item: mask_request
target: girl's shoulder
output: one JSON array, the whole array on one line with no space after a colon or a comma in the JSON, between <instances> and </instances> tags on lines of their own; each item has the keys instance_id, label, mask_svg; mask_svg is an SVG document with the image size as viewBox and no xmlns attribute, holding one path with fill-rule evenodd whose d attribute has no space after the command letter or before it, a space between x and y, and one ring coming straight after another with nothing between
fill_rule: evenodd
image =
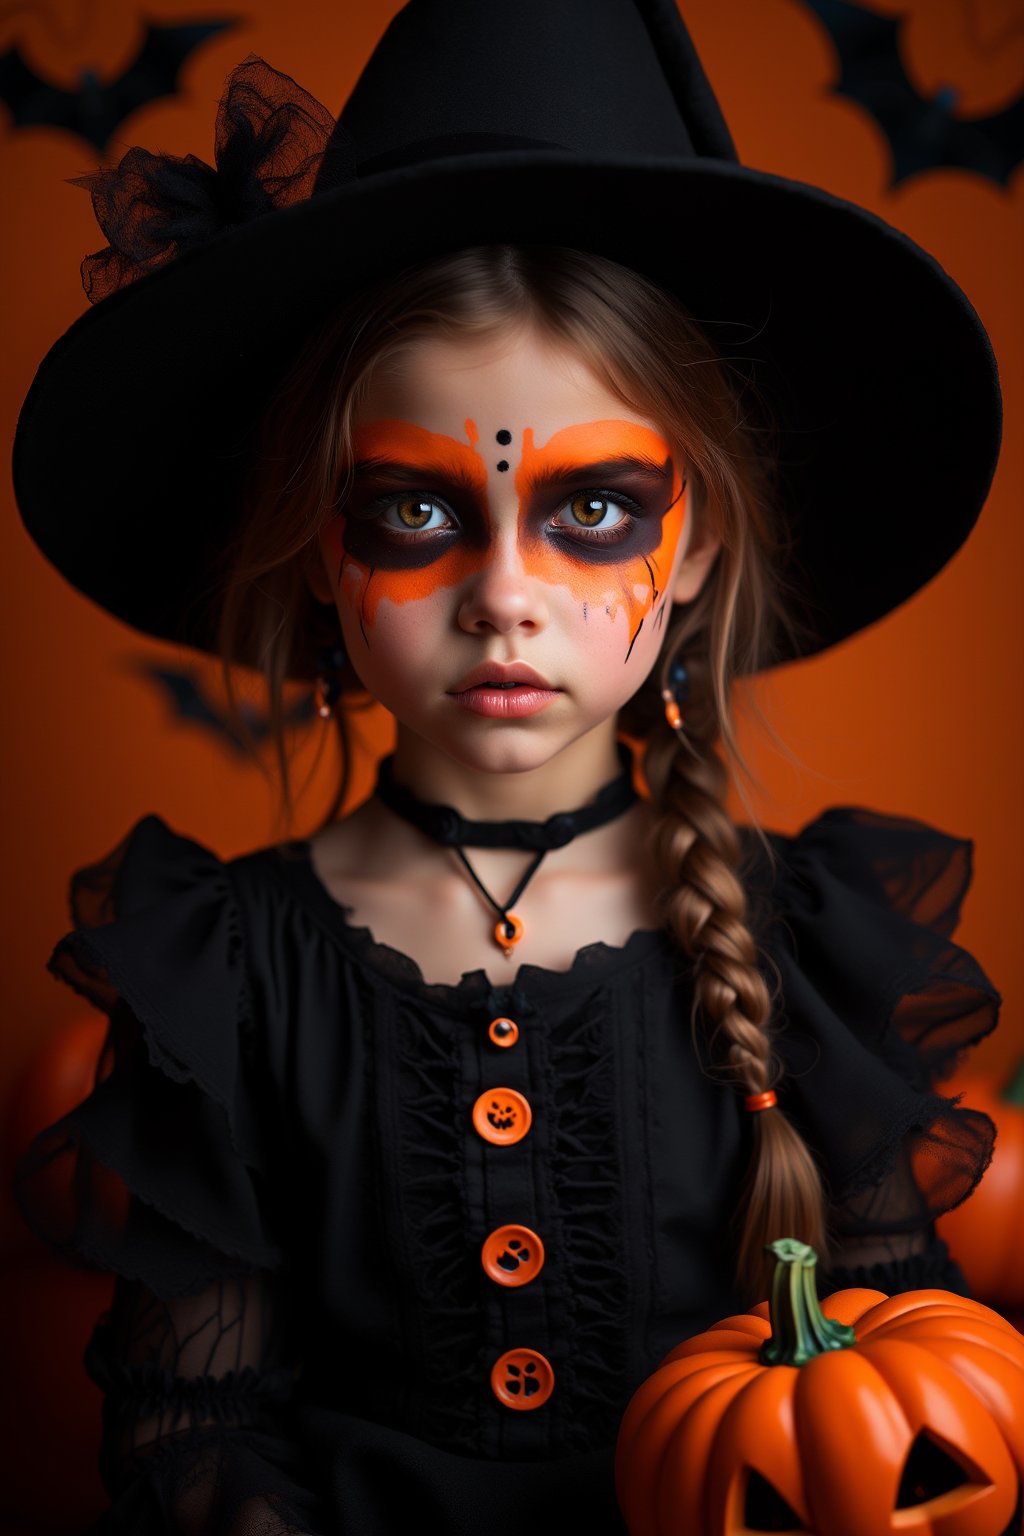
<instances>
[{"instance_id":1,"label":"girl's shoulder","mask_svg":"<svg viewBox=\"0 0 1024 1536\"><path fill-rule=\"evenodd\" d=\"M941 1086L963 1051L989 1034L998 1021L999 994L976 959L953 939L972 874L973 843L913 819L852 806L827 810L793 835L744 833L745 876L753 924L776 990L774 1047L783 1063L786 1107L812 1142L825 1150L836 1196L851 1197L872 1186L891 1169L899 1147L912 1138L915 1172L926 1207L940 1209L964 1197L983 1169L990 1147L992 1127L942 1094Z\"/></svg>"},{"instance_id":2,"label":"girl's shoulder","mask_svg":"<svg viewBox=\"0 0 1024 1536\"><path fill-rule=\"evenodd\" d=\"M288 883L275 873L293 845L270 846L234 859L224 859L201 842L172 830L158 815L149 815L139 820L110 852L71 873L69 895L72 929L59 940L48 963L52 972L108 1014L121 1002L145 1027L150 1056L180 1061L190 1040L215 1077L231 1075L236 1054L247 1048L259 1010L253 1006L253 992L259 988L265 932L289 901Z\"/></svg>"},{"instance_id":3,"label":"girl's shoulder","mask_svg":"<svg viewBox=\"0 0 1024 1536\"><path fill-rule=\"evenodd\" d=\"M830 807L794 834L767 832L762 839L751 827L741 829L744 852L743 876L756 914L762 922L775 923L812 914L849 916L853 910L882 911L924 926L947 937L955 930L972 876L973 843L968 839L949 834L918 820L854 806Z\"/></svg>"},{"instance_id":4,"label":"girl's shoulder","mask_svg":"<svg viewBox=\"0 0 1024 1536\"><path fill-rule=\"evenodd\" d=\"M70 890L72 930L55 945L50 970L110 1016L92 1093L59 1121L39 1133L19 1163L14 1186L29 1227L69 1258L143 1280L159 1296L190 1294L218 1276L280 1267L283 1245L265 1204L265 1192L277 1175L278 1111L264 1072L265 1051L256 1045L261 1010L253 1007L252 974L240 890L259 881L265 858L227 862L197 841L174 832L156 815L139 821L111 852L73 873ZM65 1169L68 1197L55 1198L57 1169Z\"/></svg>"},{"instance_id":5,"label":"girl's shoulder","mask_svg":"<svg viewBox=\"0 0 1024 1536\"><path fill-rule=\"evenodd\" d=\"M220 911L224 925L237 931L244 907L287 902L290 882L280 877L283 870L308 864L308 844L299 840L267 845L232 858L223 858L196 839L173 830L159 815L151 814L140 819L108 853L74 871L70 876L69 905L75 929L93 930L115 924L130 926L144 924L147 914L158 915L165 926L177 917L199 937L199 924L189 924L189 914L202 909L211 916Z\"/></svg>"},{"instance_id":6,"label":"girl's shoulder","mask_svg":"<svg viewBox=\"0 0 1024 1536\"><path fill-rule=\"evenodd\" d=\"M744 873L753 927L778 975L781 1012L790 1021L828 1006L861 1037L898 1051L898 1041L912 1050L924 1076L932 1080L945 1074L964 1047L975 1043L995 1027L1000 997L975 958L952 939L972 877L973 843L920 821L860 807L837 807L827 810L794 834L768 833L763 841L751 828L744 829Z\"/></svg>"}]
</instances>

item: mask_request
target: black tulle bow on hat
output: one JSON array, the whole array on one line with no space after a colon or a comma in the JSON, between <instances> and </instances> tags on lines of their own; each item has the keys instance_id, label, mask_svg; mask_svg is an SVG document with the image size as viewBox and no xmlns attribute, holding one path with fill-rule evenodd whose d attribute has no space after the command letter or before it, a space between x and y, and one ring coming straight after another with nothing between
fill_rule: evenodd
<instances>
[{"instance_id":1,"label":"black tulle bow on hat","mask_svg":"<svg viewBox=\"0 0 1024 1536\"><path fill-rule=\"evenodd\" d=\"M311 196L336 124L331 112L287 75L274 69L252 54L230 73L216 119L214 168L193 154L179 157L132 147L116 166L70 180L90 192L96 218L110 245L84 258L81 268L84 290L93 304L186 252L206 244L231 227L261 217Z\"/></svg>"}]
</instances>

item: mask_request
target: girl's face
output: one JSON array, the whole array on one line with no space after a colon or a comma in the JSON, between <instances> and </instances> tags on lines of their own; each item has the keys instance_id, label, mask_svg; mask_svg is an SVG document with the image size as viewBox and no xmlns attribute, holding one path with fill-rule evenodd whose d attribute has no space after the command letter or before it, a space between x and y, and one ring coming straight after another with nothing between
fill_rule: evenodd
<instances>
[{"instance_id":1,"label":"girl's face","mask_svg":"<svg viewBox=\"0 0 1024 1536\"><path fill-rule=\"evenodd\" d=\"M590 733L612 740L617 712L649 673L658 654L671 603L695 597L717 550L712 540L694 541L686 463L658 425L630 409L573 353L529 326L485 340L423 339L377 373L355 423L352 485L342 509L321 534L322 568L310 578L317 597L337 605L347 652L364 686L394 714L400 727L469 766L494 773L534 769Z\"/></svg>"}]
</instances>

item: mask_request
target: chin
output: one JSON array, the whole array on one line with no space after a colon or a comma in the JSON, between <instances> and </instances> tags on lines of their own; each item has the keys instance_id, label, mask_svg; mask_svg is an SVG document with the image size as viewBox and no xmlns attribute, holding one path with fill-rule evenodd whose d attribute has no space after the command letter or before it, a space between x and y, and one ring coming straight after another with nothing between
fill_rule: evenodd
<instances>
[{"instance_id":1,"label":"chin","mask_svg":"<svg viewBox=\"0 0 1024 1536\"><path fill-rule=\"evenodd\" d=\"M553 741L550 736L522 725L500 724L488 721L482 729L432 738L433 745L463 767L478 773L498 775L525 773L542 768L558 757L571 743L564 740Z\"/></svg>"}]
</instances>

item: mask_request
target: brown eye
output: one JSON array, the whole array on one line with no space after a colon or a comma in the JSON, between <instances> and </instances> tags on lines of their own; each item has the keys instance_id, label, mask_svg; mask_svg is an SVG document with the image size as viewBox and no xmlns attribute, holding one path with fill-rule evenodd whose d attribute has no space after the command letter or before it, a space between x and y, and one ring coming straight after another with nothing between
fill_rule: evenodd
<instances>
[{"instance_id":1,"label":"brown eye","mask_svg":"<svg viewBox=\"0 0 1024 1536\"><path fill-rule=\"evenodd\" d=\"M447 527L450 521L444 508L437 502L428 497L411 496L398 498L389 505L384 514L384 524L393 529L410 531L433 530Z\"/></svg>"},{"instance_id":2,"label":"brown eye","mask_svg":"<svg viewBox=\"0 0 1024 1536\"><path fill-rule=\"evenodd\" d=\"M629 519L629 515L618 502L607 496L585 491L573 496L555 519L555 526L564 529L580 528L608 530L618 527Z\"/></svg>"},{"instance_id":3,"label":"brown eye","mask_svg":"<svg viewBox=\"0 0 1024 1536\"><path fill-rule=\"evenodd\" d=\"M604 498L584 495L577 495L571 500L570 507L573 515L577 522L585 526L594 526L600 523L606 515L609 504Z\"/></svg>"}]
</instances>

